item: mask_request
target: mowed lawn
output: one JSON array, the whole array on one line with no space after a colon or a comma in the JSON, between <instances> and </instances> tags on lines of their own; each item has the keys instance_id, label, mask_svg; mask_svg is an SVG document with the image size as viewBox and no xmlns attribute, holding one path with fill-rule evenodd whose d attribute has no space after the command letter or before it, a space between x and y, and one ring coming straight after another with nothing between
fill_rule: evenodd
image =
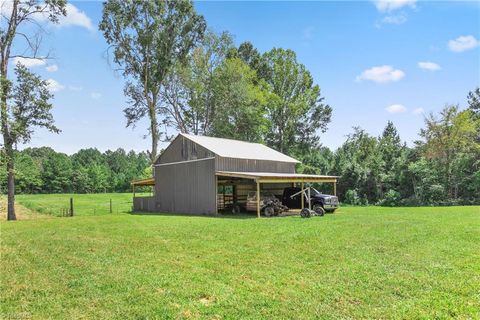
<instances>
[{"instance_id":1,"label":"mowed lawn","mask_svg":"<svg viewBox=\"0 0 480 320\"><path fill-rule=\"evenodd\" d=\"M101 215L110 213L110 200L112 200L112 213L126 213L132 210L133 197L132 193L105 193L101 194L46 194L24 195L16 195L16 201L26 208L45 214L56 216L62 216L64 210L70 208L70 198L73 198L74 211L74 215Z\"/></svg>"},{"instance_id":2,"label":"mowed lawn","mask_svg":"<svg viewBox=\"0 0 480 320\"><path fill-rule=\"evenodd\" d=\"M1 318L106 319L171 319L182 318L205 319L258 319L419 318L480 318L480 207L419 208L389 208L369 207L343 208L337 213L309 219L296 217L276 218L215 218L186 216L111 214L76 216L72 218L40 219L1 223Z\"/></svg>"}]
</instances>

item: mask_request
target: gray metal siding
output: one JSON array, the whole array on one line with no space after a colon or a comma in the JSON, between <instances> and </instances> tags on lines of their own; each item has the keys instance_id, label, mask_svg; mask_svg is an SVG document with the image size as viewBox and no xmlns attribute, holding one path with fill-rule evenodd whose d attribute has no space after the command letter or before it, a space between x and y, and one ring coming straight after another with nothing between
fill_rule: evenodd
<instances>
[{"instance_id":1,"label":"gray metal siding","mask_svg":"<svg viewBox=\"0 0 480 320\"><path fill-rule=\"evenodd\" d=\"M177 163L169 165L161 165L155 167L155 184L156 210L160 212L182 213L193 214L216 214L216 192L215 159L208 159L204 160L182 163Z\"/></svg>"},{"instance_id":2,"label":"gray metal siding","mask_svg":"<svg viewBox=\"0 0 480 320\"><path fill-rule=\"evenodd\" d=\"M157 159L156 164L168 163L184 161L207 158L214 157L214 155L211 151L180 135L178 135L171 143L162 153Z\"/></svg>"},{"instance_id":3,"label":"gray metal siding","mask_svg":"<svg viewBox=\"0 0 480 320\"><path fill-rule=\"evenodd\" d=\"M133 207L134 205L133 211L136 212L154 212L155 210L155 197L135 197L133 200Z\"/></svg>"},{"instance_id":4,"label":"gray metal siding","mask_svg":"<svg viewBox=\"0 0 480 320\"><path fill-rule=\"evenodd\" d=\"M234 158L228 158L216 156L216 170L219 171L247 172L262 172L285 173L295 173L295 163L261 160L244 159Z\"/></svg>"}]
</instances>

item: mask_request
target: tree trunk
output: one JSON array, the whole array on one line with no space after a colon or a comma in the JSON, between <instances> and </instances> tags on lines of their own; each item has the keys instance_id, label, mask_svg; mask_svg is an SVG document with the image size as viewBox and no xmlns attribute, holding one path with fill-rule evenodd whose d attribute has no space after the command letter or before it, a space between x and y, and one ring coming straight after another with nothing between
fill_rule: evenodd
<instances>
[{"instance_id":1,"label":"tree trunk","mask_svg":"<svg viewBox=\"0 0 480 320\"><path fill-rule=\"evenodd\" d=\"M8 190L8 201L7 216L7 220L16 220L15 207L14 208L15 198L15 191L14 168L14 159L13 150L11 146L5 147L7 154L7 170L8 176L7 180Z\"/></svg>"},{"instance_id":2,"label":"tree trunk","mask_svg":"<svg viewBox=\"0 0 480 320\"><path fill-rule=\"evenodd\" d=\"M152 143L150 157L151 162L153 165L155 161L157 156L158 151L159 131L158 127L156 111L155 112L155 107L154 105L149 107L150 124L150 128L152 139Z\"/></svg>"}]
</instances>

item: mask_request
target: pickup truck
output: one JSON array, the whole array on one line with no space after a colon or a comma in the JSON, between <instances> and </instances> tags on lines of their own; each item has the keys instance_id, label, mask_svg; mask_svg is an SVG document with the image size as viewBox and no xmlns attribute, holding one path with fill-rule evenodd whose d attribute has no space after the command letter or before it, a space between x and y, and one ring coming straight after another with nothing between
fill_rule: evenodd
<instances>
[{"instance_id":1,"label":"pickup truck","mask_svg":"<svg viewBox=\"0 0 480 320\"><path fill-rule=\"evenodd\" d=\"M318 206L322 207L326 212L334 212L339 206L338 197L330 195L323 194L312 188L311 187L310 196L310 200L305 197L304 201L304 206L308 208L308 201L311 201L311 209L315 211ZM301 189L297 187L290 187L284 189L282 199L282 203L289 208L301 208L301 198L300 194L293 197L291 196L301 191Z\"/></svg>"}]
</instances>

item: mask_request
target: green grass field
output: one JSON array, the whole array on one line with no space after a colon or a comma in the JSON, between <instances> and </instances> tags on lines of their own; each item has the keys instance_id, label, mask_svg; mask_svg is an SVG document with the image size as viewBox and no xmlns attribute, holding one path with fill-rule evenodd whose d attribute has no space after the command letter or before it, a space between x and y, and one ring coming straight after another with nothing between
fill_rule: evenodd
<instances>
[{"instance_id":1,"label":"green grass field","mask_svg":"<svg viewBox=\"0 0 480 320\"><path fill-rule=\"evenodd\" d=\"M87 215L95 215L110 214L110 199L112 199L112 213L127 213L131 211L132 205L132 193L116 193L118 194L107 193L103 194L48 194L26 195L17 195L16 199L20 204L29 209L34 210L40 213L56 216L62 216L63 210L69 208L70 204L70 198L73 198L74 204L74 214L82 216Z\"/></svg>"},{"instance_id":2,"label":"green grass field","mask_svg":"<svg viewBox=\"0 0 480 320\"><path fill-rule=\"evenodd\" d=\"M89 203L94 205L109 195L90 195L82 199L84 214L79 208L79 215L72 218L37 219L13 222L1 222L1 318L43 319L171 319L182 318L205 319L339 319L380 318L413 319L480 318L480 207L410 208L348 207L321 218L302 219L298 217L252 219L193 217L186 216L111 214L89 215ZM33 208L42 207L57 196L19 196L18 201ZM126 195L118 195L118 201L128 200Z\"/></svg>"}]
</instances>

